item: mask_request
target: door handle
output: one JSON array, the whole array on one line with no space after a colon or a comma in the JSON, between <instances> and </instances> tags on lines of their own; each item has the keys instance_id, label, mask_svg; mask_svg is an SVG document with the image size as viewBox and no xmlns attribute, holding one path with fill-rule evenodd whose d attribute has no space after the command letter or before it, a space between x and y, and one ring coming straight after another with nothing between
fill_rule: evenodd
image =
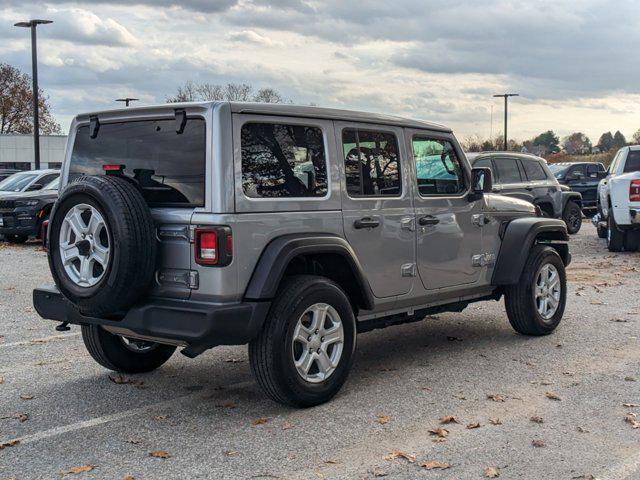
<instances>
[{"instance_id":1,"label":"door handle","mask_svg":"<svg viewBox=\"0 0 640 480\"><path fill-rule=\"evenodd\" d=\"M426 226L437 225L440 221L439 219L433 216L429 215L422 217L418 220L420 226Z\"/></svg>"},{"instance_id":2,"label":"door handle","mask_svg":"<svg viewBox=\"0 0 640 480\"><path fill-rule=\"evenodd\" d=\"M356 229L375 228L379 226L380 224L380 220L369 217L365 217L363 218L355 221L354 224L354 228Z\"/></svg>"}]
</instances>

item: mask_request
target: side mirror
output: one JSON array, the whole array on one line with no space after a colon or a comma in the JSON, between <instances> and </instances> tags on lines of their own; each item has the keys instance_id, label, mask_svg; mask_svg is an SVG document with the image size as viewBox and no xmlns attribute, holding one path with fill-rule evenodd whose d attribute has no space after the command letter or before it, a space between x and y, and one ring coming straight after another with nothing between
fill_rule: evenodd
<instances>
[{"instance_id":1,"label":"side mirror","mask_svg":"<svg viewBox=\"0 0 640 480\"><path fill-rule=\"evenodd\" d=\"M43 186L42 184L32 184L25 190L28 191L35 191L40 190L44 187Z\"/></svg>"},{"instance_id":2,"label":"side mirror","mask_svg":"<svg viewBox=\"0 0 640 480\"><path fill-rule=\"evenodd\" d=\"M485 193L491 192L493 188L492 173L491 168L482 167L477 168L473 168L472 171L471 190L474 195L482 196Z\"/></svg>"}]
</instances>

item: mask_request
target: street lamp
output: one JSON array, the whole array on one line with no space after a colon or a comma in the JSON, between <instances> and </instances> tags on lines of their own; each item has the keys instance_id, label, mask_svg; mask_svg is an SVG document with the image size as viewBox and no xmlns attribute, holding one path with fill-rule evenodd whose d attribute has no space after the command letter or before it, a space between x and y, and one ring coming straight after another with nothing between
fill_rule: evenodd
<instances>
[{"instance_id":1,"label":"street lamp","mask_svg":"<svg viewBox=\"0 0 640 480\"><path fill-rule=\"evenodd\" d=\"M39 135L39 96L37 70L37 51L36 28L39 25L54 23L50 20L34 19L27 22L20 22L13 25L17 27L31 28L32 64L33 100L33 119L34 139L35 169L40 170L40 158Z\"/></svg>"},{"instance_id":2,"label":"street lamp","mask_svg":"<svg viewBox=\"0 0 640 480\"><path fill-rule=\"evenodd\" d=\"M139 101L139 99L137 98L126 97L124 98L120 98L115 100L115 101L120 102L124 102L126 107L129 107L130 103L130 102Z\"/></svg>"},{"instance_id":3,"label":"street lamp","mask_svg":"<svg viewBox=\"0 0 640 480\"><path fill-rule=\"evenodd\" d=\"M506 93L504 94L499 94L492 96L495 98L500 97L504 98L504 150L507 151L508 149L508 136L507 131L508 109L508 97L516 97L520 94Z\"/></svg>"}]
</instances>

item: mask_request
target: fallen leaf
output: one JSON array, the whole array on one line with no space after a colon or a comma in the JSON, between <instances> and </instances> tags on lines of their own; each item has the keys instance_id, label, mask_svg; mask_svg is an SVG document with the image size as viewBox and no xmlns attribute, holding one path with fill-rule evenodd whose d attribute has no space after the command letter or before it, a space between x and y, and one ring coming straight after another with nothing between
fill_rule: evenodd
<instances>
[{"instance_id":1,"label":"fallen leaf","mask_svg":"<svg viewBox=\"0 0 640 480\"><path fill-rule=\"evenodd\" d=\"M500 472L498 468L496 467L488 467L484 469L484 474L486 478L496 478L500 476Z\"/></svg>"},{"instance_id":2,"label":"fallen leaf","mask_svg":"<svg viewBox=\"0 0 640 480\"><path fill-rule=\"evenodd\" d=\"M385 471L378 468L374 468L371 472L374 477L384 477L388 475Z\"/></svg>"},{"instance_id":3,"label":"fallen leaf","mask_svg":"<svg viewBox=\"0 0 640 480\"><path fill-rule=\"evenodd\" d=\"M339 464L340 462L336 460L335 460L330 459L323 462L326 464Z\"/></svg>"},{"instance_id":4,"label":"fallen leaf","mask_svg":"<svg viewBox=\"0 0 640 480\"><path fill-rule=\"evenodd\" d=\"M535 423L541 424L544 422L542 417L538 416L532 416L531 418L530 416L530 421L534 422Z\"/></svg>"},{"instance_id":5,"label":"fallen leaf","mask_svg":"<svg viewBox=\"0 0 640 480\"><path fill-rule=\"evenodd\" d=\"M640 404L632 403L623 403L622 406L624 407L633 408L640 407Z\"/></svg>"},{"instance_id":6,"label":"fallen leaf","mask_svg":"<svg viewBox=\"0 0 640 480\"><path fill-rule=\"evenodd\" d=\"M575 374L575 372L571 371L567 371L563 372L563 375L572 376L576 375Z\"/></svg>"},{"instance_id":7,"label":"fallen leaf","mask_svg":"<svg viewBox=\"0 0 640 480\"><path fill-rule=\"evenodd\" d=\"M124 477L123 480L135 480L135 477L131 476L132 475L128 475Z\"/></svg>"},{"instance_id":8,"label":"fallen leaf","mask_svg":"<svg viewBox=\"0 0 640 480\"><path fill-rule=\"evenodd\" d=\"M267 418L259 418L257 419L252 421L252 425L255 426L261 425L267 423L269 419Z\"/></svg>"},{"instance_id":9,"label":"fallen leaf","mask_svg":"<svg viewBox=\"0 0 640 480\"><path fill-rule=\"evenodd\" d=\"M224 361L227 363L241 363L245 360L232 358L228 358Z\"/></svg>"},{"instance_id":10,"label":"fallen leaf","mask_svg":"<svg viewBox=\"0 0 640 480\"><path fill-rule=\"evenodd\" d=\"M497 418L490 418L489 421L492 425L501 425L502 423L501 419Z\"/></svg>"},{"instance_id":11,"label":"fallen leaf","mask_svg":"<svg viewBox=\"0 0 640 480\"><path fill-rule=\"evenodd\" d=\"M480 426L482 425L478 422L473 422L475 423L470 423L465 427L468 429L474 429L482 427Z\"/></svg>"},{"instance_id":12,"label":"fallen leaf","mask_svg":"<svg viewBox=\"0 0 640 480\"><path fill-rule=\"evenodd\" d=\"M447 424L454 423L458 424L460 423L458 419L457 418L453 416L447 415L448 416L444 416L439 419L441 424Z\"/></svg>"},{"instance_id":13,"label":"fallen leaf","mask_svg":"<svg viewBox=\"0 0 640 480\"><path fill-rule=\"evenodd\" d=\"M133 438L129 438L131 439L127 439L126 441L131 444L137 445L141 443L141 440Z\"/></svg>"},{"instance_id":14,"label":"fallen leaf","mask_svg":"<svg viewBox=\"0 0 640 480\"><path fill-rule=\"evenodd\" d=\"M282 426L282 430L288 430L294 428L295 426L294 424L287 422L285 422Z\"/></svg>"},{"instance_id":15,"label":"fallen leaf","mask_svg":"<svg viewBox=\"0 0 640 480\"><path fill-rule=\"evenodd\" d=\"M154 420L159 421L165 420L169 417L166 415L158 415L153 417Z\"/></svg>"},{"instance_id":16,"label":"fallen leaf","mask_svg":"<svg viewBox=\"0 0 640 480\"><path fill-rule=\"evenodd\" d=\"M91 471L97 466L94 465L84 465L86 466L81 466L73 467L60 473L64 476L65 475L75 474L74 475Z\"/></svg>"},{"instance_id":17,"label":"fallen leaf","mask_svg":"<svg viewBox=\"0 0 640 480\"><path fill-rule=\"evenodd\" d=\"M546 398L556 401L561 401L561 397L560 397L556 394L552 392L546 392L545 394Z\"/></svg>"},{"instance_id":18,"label":"fallen leaf","mask_svg":"<svg viewBox=\"0 0 640 480\"><path fill-rule=\"evenodd\" d=\"M631 428L636 429L640 428L640 421L637 420L637 415L634 413L628 413L624 418L626 423L628 423L633 427Z\"/></svg>"},{"instance_id":19,"label":"fallen leaf","mask_svg":"<svg viewBox=\"0 0 640 480\"><path fill-rule=\"evenodd\" d=\"M394 460L398 458L402 458L406 460L410 463L414 463L416 459L415 455L406 453L398 450L396 450L388 454L385 458L385 460L390 461Z\"/></svg>"},{"instance_id":20,"label":"fallen leaf","mask_svg":"<svg viewBox=\"0 0 640 480\"><path fill-rule=\"evenodd\" d=\"M235 456L239 455L239 451L229 450L227 451L223 451L224 455L229 456Z\"/></svg>"},{"instance_id":21,"label":"fallen leaf","mask_svg":"<svg viewBox=\"0 0 640 480\"><path fill-rule=\"evenodd\" d=\"M609 320L610 322L619 323L627 323L630 321L627 319L618 318L614 318Z\"/></svg>"},{"instance_id":22,"label":"fallen leaf","mask_svg":"<svg viewBox=\"0 0 640 480\"><path fill-rule=\"evenodd\" d=\"M536 439L532 441L532 445L535 447L541 448L546 446L545 442L542 440Z\"/></svg>"},{"instance_id":23,"label":"fallen leaf","mask_svg":"<svg viewBox=\"0 0 640 480\"><path fill-rule=\"evenodd\" d=\"M578 426L577 429L578 432L583 433L589 433L589 430L585 429L584 427Z\"/></svg>"},{"instance_id":24,"label":"fallen leaf","mask_svg":"<svg viewBox=\"0 0 640 480\"><path fill-rule=\"evenodd\" d=\"M420 464L420 467L424 468L428 470L437 469L443 470L446 469L451 468L451 465L448 463L436 461L427 461L429 462L424 462Z\"/></svg>"},{"instance_id":25,"label":"fallen leaf","mask_svg":"<svg viewBox=\"0 0 640 480\"><path fill-rule=\"evenodd\" d=\"M30 400L34 398L34 396L29 394L20 394L20 398L23 400Z\"/></svg>"},{"instance_id":26,"label":"fallen leaf","mask_svg":"<svg viewBox=\"0 0 640 480\"><path fill-rule=\"evenodd\" d=\"M391 421L391 417L386 415L378 415L376 420L378 424L384 425L390 422Z\"/></svg>"},{"instance_id":27,"label":"fallen leaf","mask_svg":"<svg viewBox=\"0 0 640 480\"><path fill-rule=\"evenodd\" d=\"M130 384L136 386L141 386L145 383L143 381L131 378L124 377L123 375L109 375L109 380L115 384Z\"/></svg>"},{"instance_id":28,"label":"fallen leaf","mask_svg":"<svg viewBox=\"0 0 640 480\"><path fill-rule=\"evenodd\" d=\"M168 452L164 451L154 451L149 453L149 455L152 457L166 459L170 457L170 455Z\"/></svg>"},{"instance_id":29,"label":"fallen leaf","mask_svg":"<svg viewBox=\"0 0 640 480\"><path fill-rule=\"evenodd\" d=\"M629 376L628 376L623 379L626 381L631 382L635 382L637 381L635 377Z\"/></svg>"},{"instance_id":30,"label":"fallen leaf","mask_svg":"<svg viewBox=\"0 0 640 480\"><path fill-rule=\"evenodd\" d=\"M429 429L428 432L433 435L437 436L441 438L444 438L448 436L449 432L448 430L441 428L437 428Z\"/></svg>"},{"instance_id":31,"label":"fallen leaf","mask_svg":"<svg viewBox=\"0 0 640 480\"><path fill-rule=\"evenodd\" d=\"M487 398L495 402L505 402L506 397L504 395L498 394L487 394Z\"/></svg>"},{"instance_id":32,"label":"fallen leaf","mask_svg":"<svg viewBox=\"0 0 640 480\"><path fill-rule=\"evenodd\" d=\"M1 450L8 447L12 447L17 445L21 442L18 440L11 440L13 441L3 442L5 443L0 443L0 450Z\"/></svg>"}]
</instances>

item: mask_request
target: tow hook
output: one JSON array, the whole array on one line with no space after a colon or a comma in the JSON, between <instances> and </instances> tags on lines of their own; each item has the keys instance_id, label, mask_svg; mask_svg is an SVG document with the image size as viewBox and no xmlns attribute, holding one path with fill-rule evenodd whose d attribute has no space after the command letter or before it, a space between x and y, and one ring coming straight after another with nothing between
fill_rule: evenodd
<instances>
[{"instance_id":1,"label":"tow hook","mask_svg":"<svg viewBox=\"0 0 640 480\"><path fill-rule=\"evenodd\" d=\"M61 322L57 327L56 325L55 330L61 332L68 331L71 329L68 325L70 324L67 322Z\"/></svg>"}]
</instances>

